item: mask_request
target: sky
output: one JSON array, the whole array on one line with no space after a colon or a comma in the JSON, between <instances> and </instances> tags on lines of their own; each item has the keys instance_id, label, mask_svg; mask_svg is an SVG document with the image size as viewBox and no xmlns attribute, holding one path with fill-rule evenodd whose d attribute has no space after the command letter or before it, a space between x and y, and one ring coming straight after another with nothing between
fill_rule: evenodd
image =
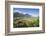
<instances>
[{"instance_id":1,"label":"sky","mask_svg":"<svg viewBox=\"0 0 46 36\"><path fill-rule=\"evenodd\" d=\"M39 9L33 8L13 8L13 12L18 12L24 14L28 14L36 17L39 16Z\"/></svg>"}]
</instances>

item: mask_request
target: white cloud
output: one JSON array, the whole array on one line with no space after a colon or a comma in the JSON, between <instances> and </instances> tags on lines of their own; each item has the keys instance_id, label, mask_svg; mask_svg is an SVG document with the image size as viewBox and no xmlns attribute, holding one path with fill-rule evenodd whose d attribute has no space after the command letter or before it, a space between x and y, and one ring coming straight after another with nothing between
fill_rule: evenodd
<instances>
[{"instance_id":1,"label":"white cloud","mask_svg":"<svg viewBox=\"0 0 46 36\"><path fill-rule=\"evenodd\" d=\"M14 10L13 12L17 12L22 13L22 12L18 10Z\"/></svg>"},{"instance_id":2,"label":"white cloud","mask_svg":"<svg viewBox=\"0 0 46 36\"><path fill-rule=\"evenodd\" d=\"M27 14L22 11L18 10L14 10L14 12L18 12L23 14Z\"/></svg>"}]
</instances>

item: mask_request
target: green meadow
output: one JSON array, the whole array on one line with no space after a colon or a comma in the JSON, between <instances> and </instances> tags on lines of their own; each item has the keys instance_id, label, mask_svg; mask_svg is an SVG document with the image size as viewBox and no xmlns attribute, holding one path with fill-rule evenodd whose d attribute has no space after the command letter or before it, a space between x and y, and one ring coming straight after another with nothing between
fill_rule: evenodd
<instances>
[{"instance_id":1,"label":"green meadow","mask_svg":"<svg viewBox=\"0 0 46 36\"><path fill-rule=\"evenodd\" d=\"M39 27L39 16L37 17L32 16L27 14L23 15L25 14L15 13L14 12L13 23L13 27L16 28L20 28L24 27L22 28L27 27Z\"/></svg>"}]
</instances>

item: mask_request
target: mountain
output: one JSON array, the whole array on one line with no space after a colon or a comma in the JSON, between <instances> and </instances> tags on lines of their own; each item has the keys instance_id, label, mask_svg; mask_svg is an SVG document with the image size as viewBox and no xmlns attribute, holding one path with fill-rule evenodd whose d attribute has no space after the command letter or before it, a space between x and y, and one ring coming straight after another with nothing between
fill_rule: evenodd
<instances>
[{"instance_id":1,"label":"mountain","mask_svg":"<svg viewBox=\"0 0 46 36\"><path fill-rule=\"evenodd\" d=\"M12 13L14 14L14 17L32 17L32 16L28 14L24 14L16 12Z\"/></svg>"}]
</instances>

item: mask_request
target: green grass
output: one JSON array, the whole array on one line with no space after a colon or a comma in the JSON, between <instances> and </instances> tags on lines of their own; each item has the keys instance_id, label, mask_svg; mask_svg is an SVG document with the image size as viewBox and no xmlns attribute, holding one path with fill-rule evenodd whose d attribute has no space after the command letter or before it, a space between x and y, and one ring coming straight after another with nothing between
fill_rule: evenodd
<instances>
[{"instance_id":1,"label":"green grass","mask_svg":"<svg viewBox=\"0 0 46 36\"><path fill-rule=\"evenodd\" d=\"M27 27L39 27L39 18L29 18L19 19L21 18L17 19L18 18L15 19L14 17L13 23L13 27L16 28Z\"/></svg>"}]
</instances>

